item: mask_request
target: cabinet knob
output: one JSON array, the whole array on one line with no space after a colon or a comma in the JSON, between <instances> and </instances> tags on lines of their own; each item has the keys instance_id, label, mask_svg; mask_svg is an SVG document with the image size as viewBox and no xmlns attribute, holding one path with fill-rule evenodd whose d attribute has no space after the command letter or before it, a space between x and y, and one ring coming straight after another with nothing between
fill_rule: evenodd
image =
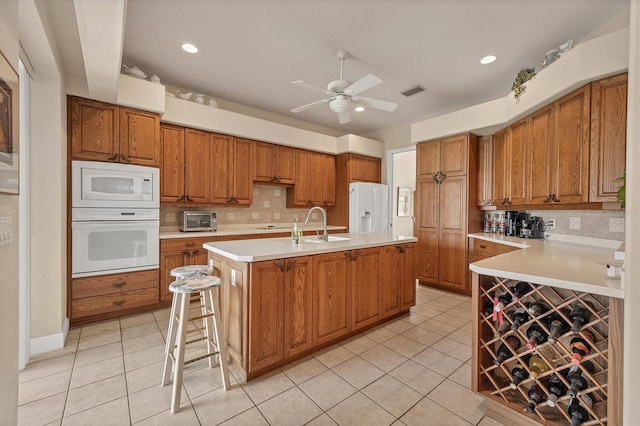
<instances>
[{"instance_id":1,"label":"cabinet knob","mask_svg":"<svg viewBox=\"0 0 640 426\"><path fill-rule=\"evenodd\" d=\"M116 301L112 302L112 305L115 306L120 306L124 305L126 301L124 300L119 300L121 301Z\"/></svg>"},{"instance_id":2,"label":"cabinet knob","mask_svg":"<svg viewBox=\"0 0 640 426\"><path fill-rule=\"evenodd\" d=\"M127 283L122 281L120 282L114 283L113 282L112 287L117 288L121 288L125 286L126 284Z\"/></svg>"},{"instance_id":3,"label":"cabinet knob","mask_svg":"<svg viewBox=\"0 0 640 426\"><path fill-rule=\"evenodd\" d=\"M485 247L486 249L486 245L482 244L480 244L480 248L484 249Z\"/></svg>"}]
</instances>

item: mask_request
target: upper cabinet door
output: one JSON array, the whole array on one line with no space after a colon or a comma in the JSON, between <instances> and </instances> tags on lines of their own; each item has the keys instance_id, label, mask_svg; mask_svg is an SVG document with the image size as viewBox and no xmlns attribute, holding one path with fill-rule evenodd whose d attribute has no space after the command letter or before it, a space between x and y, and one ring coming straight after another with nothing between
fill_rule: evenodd
<instances>
[{"instance_id":1,"label":"upper cabinet door","mask_svg":"<svg viewBox=\"0 0 640 426\"><path fill-rule=\"evenodd\" d=\"M509 127L508 139L510 148L510 154L507 166L509 171L508 178L508 196L510 204L521 205L525 203L526 197L526 182L527 166L526 162L529 132L528 120L523 120Z\"/></svg>"},{"instance_id":2,"label":"upper cabinet door","mask_svg":"<svg viewBox=\"0 0 640 426\"><path fill-rule=\"evenodd\" d=\"M211 157L211 143L209 133L191 129L186 129L186 147L185 152L186 158L185 195L186 201L190 202L207 203L211 201L210 196L212 176Z\"/></svg>"},{"instance_id":3,"label":"upper cabinet door","mask_svg":"<svg viewBox=\"0 0 640 426\"><path fill-rule=\"evenodd\" d=\"M552 201L550 195L553 193L551 177L552 172L551 161L554 144L554 110L553 105L550 105L533 114L530 118L530 141L528 145L528 177L527 200L527 204L535 204L548 203Z\"/></svg>"},{"instance_id":4,"label":"upper cabinet door","mask_svg":"<svg viewBox=\"0 0 640 426\"><path fill-rule=\"evenodd\" d=\"M166 125L162 124L160 128L162 153L160 174L161 186L161 202L177 202L184 201L185 189L185 130L181 127Z\"/></svg>"},{"instance_id":5,"label":"upper cabinet door","mask_svg":"<svg viewBox=\"0 0 640 426\"><path fill-rule=\"evenodd\" d=\"M295 148L277 145L275 147L275 166L274 166L276 181L283 184L295 184Z\"/></svg>"},{"instance_id":6,"label":"upper cabinet door","mask_svg":"<svg viewBox=\"0 0 640 426\"><path fill-rule=\"evenodd\" d=\"M553 183L556 189L554 201L562 203L579 203L588 201L589 145L590 111L590 86L588 85L555 102L555 151Z\"/></svg>"},{"instance_id":7,"label":"upper cabinet door","mask_svg":"<svg viewBox=\"0 0 640 426\"><path fill-rule=\"evenodd\" d=\"M68 97L69 109L70 132L71 144L71 158L76 159L81 159L103 161L118 161L119 151L119 120L118 107L110 104L74 97Z\"/></svg>"},{"instance_id":8,"label":"upper cabinet door","mask_svg":"<svg viewBox=\"0 0 640 426\"><path fill-rule=\"evenodd\" d=\"M477 206L484 206L491 205L492 201L492 170L493 140L493 136L484 136L479 138L478 147L478 159Z\"/></svg>"},{"instance_id":9,"label":"upper cabinet door","mask_svg":"<svg viewBox=\"0 0 640 426\"><path fill-rule=\"evenodd\" d=\"M448 176L459 176L466 175L467 171L468 155L468 135L465 134L445 139L440 142L440 165L439 170Z\"/></svg>"},{"instance_id":10,"label":"upper cabinet door","mask_svg":"<svg viewBox=\"0 0 640 426\"><path fill-rule=\"evenodd\" d=\"M330 207L335 205L336 193L336 158L332 155L322 154L322 172L323 189L322 206Z\"/></svg>"},{"instance_id":11,"label":"upper cabinet door","mask_svg":"<svg viewBox=\"0 0 640 426\"><path fill-rule=\"evenodd\" d=\"M626 112L627 98L627 74L623 74L592 83L591 96L591 104L590 185L589 202L616 202L617 191L621 184L613 181L622 175L626 169L626 130L627 116Z\"/></svg>"},{"instance_id":12,"label":"upper cabinet door","mask_svg":"<svg viewBox=\"0 0 640 426\"><path fill-rule=\"evenodd\" d=\"M221 204L232 203L231 178L233 167L232 161L233 157L232 147L233 141L233 137L216 134L211 134L211 139L212 143L211 148L212 152L210 165L213 171L212 181L211 198L212 202Z\"/></svg>"},{"instance_id":13,"label":"upper cabinet door","mask_svg":"<svg viewBox=\"0 0 640 426\"><path fill-rule=\"evenodd\" d=\"M252 187L253 175L254 147L254 142L250 140L236 138L233 142L233 156L232 160L233 170L233 174L231 178L232 186L231 192L235 204L251 205L253 193Z\"/></svg>"},{"instance_id":14,"label":"upper cabinet door","mask_svg":"<svg viewBox=\"0 0 640 426\"><path fill-rule=\"evenodd\" d=\"M417 168L416 172L416 179L425 178L432 178L440 169L440 141L432 141L430 142L425 142L417 144L416 163Z\"/></svg>"},{"instance_id":15,"label":"upper cabinet door","mask_svg":"<svg viewBox=\"0 0 640 426\"><path fill-rule=\"evenodd\" d=\"M507 180L509 170L508 165L509 156L510 156L508 140L508 129L503 129L495 134L493 138L492 190L492 204L497 205L502 205L509 196Z\"/></svg>"},{"instance_id":16,"label":"upper cabinet door","mask_svg":"<svg viewBox=\"0 0 640 426\"><path fill-rule=\"evenodd\" d=\"M275 164L276 146L268 143L257 142L255 149L255 173L254 180L261 182L273 182L276 174L274 168Z\"/></svg>"},{"instance_id":17,"label":"upper cabinet door","mask_svg":"<svg viewBox=\"0 0 640 426\"><path fill-rule=\"evenodd\" d=\"M128 108L120 107L120 162L129 163L147 166L159 166L160 162L160 145L159 128L160 122L157 114L134 110Z\"/></svg>"}]
</instances>

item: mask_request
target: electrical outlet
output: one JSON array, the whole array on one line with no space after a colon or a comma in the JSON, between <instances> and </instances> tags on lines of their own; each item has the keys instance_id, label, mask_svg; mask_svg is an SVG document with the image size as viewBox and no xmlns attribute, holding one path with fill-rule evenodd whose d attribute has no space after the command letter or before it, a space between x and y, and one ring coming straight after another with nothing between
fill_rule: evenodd
<instances>
[{"instance_id":1,"label":"electrical outlet","mask_svg":"<svg viewBox=\"0 0 640 426\"><path fill-rule=\"evenodd\" d=\"M609 221L609 228L610 232L620 233L624 233L625 231L625 219L623 218L610 218Z\"/></svg>"},{"instance_id":2,"label":"electrical outlet","mask_svg":"<svg viewBox=\"0 0 640 426\"><path fill-rule=\"evenodd\" d=\"M257 220L261 218L260 217L259 213L255 212L251 214L251 216L253 220Z\"/></svg>"},{"instance_id":3,"label":"electrical outlet","mask_svg":"<svg viewBox=\"0 0 640 426\"><path fill-rule=\"evenodd\" d=\"M580 230L581 228L581 218L579 217L570 217L569 220L569 229L574 230Z\"/></svg>"},{"instance_id":4,"label":"electrical outlet","mask_svg":"<svg viewBox=\"0 0 640 426\"><path fill-rule=\"evenodd\" d=\"M555 219L550 219L547 221L548 227L548 229L556 229L556 219L554 218Z\"/></svg>"}]
</instances>

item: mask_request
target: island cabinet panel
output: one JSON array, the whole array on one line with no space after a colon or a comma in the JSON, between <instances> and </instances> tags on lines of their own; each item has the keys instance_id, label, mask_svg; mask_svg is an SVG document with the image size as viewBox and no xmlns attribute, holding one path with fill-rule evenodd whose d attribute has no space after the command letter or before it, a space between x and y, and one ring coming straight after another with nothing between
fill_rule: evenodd
<instances>
[{"instance_id":1,"label":"island cabinet panel","mask_svg":"<svg viewBox=\"0 0 640 426\"><path fill-rule=\"evenodd\" d=\"M278 261L268 261L252 263L250 267L251 284L249 290L249 345L250 349L249 356L249 370L257 370L282 360L284 356L283 339L284 295L284 260Z\"/></svg>"},{"instance_id":2,"label":"island cabinet panel","mask_svg":"<svg viewBox=\"0 0 640 426\"><path fill-rule=\"evenodd\" d=\"M255 172L254 181L261 182L279 184L295 184L295 149L293 148L269 143L257 142L255 147L256 151L255 158Z\"/></svg>"},{"instance_id":3,"label":"island cabinet panel","mask_svg":"<svg viewBox=\"0 0 640 426\"><path fill-rule=\"evenodd\" d=\"M393 315L410 308L415 305L415 300L416 291L414 267L415 244L399 244L382 248L382 271L381 276L382 282L381 286L382 290L382 308L381 313L383 319Z\"/></svg>"},{"instance_id":4,"label":"island cabinet panel","mask_svg":"<svg viewBox=\"0 0 640 426\"><path fill-rule=\"evenodd\" d=\"M315 256L313 260L314 279L313 290L313 310L315 319L313 333L313 339L316 345L330 341L351 332L351 287L348 277L349 259L345 251Z\"/></svg>"},{"instance_id":5,"label":"island cabinet panel","mask_svg":"<svg viewBox=\"0 0 640 426\"><path fill-rule=\"evenodd\" d=\"M290 259L286 259L285 266L284 297L284 356L289 357L305 351L311 348L313 344L312 322L313 318L313 269L312 257L307 256Z\"/></svg>"},{"instance_id":6,"label":"island cabinet panel","mask_svg":"<svg viewBox=\"0 0 640 426\"><path fill-rule=\"evenodd\" d=\"M626 112L627 96L627 74L622 74L592 83L591 88L592 97L591 102L590 161L590 187L589 202L617 202L616 194L622 183L614 180L623 175L626 168L626 130L627 116Z\"/></svg>"},{"instance_id":7,"label":"island cabinet panel","mask_svg":"<svg viewBox=\"0 0 640 426\"><path fill-rule=\"evenodd\" d=\"M381 248L373 248L348 252L347 255L350 261L348 281L351 283L352 293L352 305L353 309L351 329L356 330L379 320L382 316L382 275Z\"/></svg>"}]
</instances>

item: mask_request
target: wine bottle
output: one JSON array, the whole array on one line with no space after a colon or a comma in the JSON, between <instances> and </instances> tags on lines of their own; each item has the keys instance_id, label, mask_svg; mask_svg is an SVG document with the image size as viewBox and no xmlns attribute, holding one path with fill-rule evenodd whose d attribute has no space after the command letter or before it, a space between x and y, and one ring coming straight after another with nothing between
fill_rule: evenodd
<instances>
[{"instance_id":1,"label":"wine bottle","mask_svg":"<svg viewBox=\"0 0 640 426\"><path fill-rule=\"evenodd\" d=\"M527 311L524 307L519 307L512 313L512 319L511 330L515 331L525 322L529 321L530 317Z\"/></svg>"},{"instance_id":2,"label":"wine bottle","mask_svg":"<svg viewBox=\"0 0 640 426\"><path fill-rule=\"evenodd\" d=\"M528 311L532 316L539 316L546 312L550 310L550 306L545 303L540 301L534 301L536 302L532 302L529 306Z\"/></svg>"},{"instance_id":3,"label":"wine bottle","mask_svg":"<svg viewBox=\"0 0 640 426\"><path fill-rule=\"evenodd\" d=\"M497 297L497 302L494 303L494 308L493 308L495 312L499 312L503 310L505 306L511 303L511 295L507 292L505 292Z\"/></svg>"},{"instance_id":4,"label":"wine bottle","mask_svg":"<svg viewBox=\"0 0 640 426\"><path fill-rule=\"evenodd\" d=\"M503 323L499 325L494 333L494 338L498 339L510 329L511 325L506 322L503 322Z\"/></svg>"},{"instance_id":5,"label":"wine bottle","mask_svg":"<svg viewBox=\"0 0 640 426\"><path fill-rule=\"evenodd\" d=\"M568 413L571 418L570 426L577 426L585 422L589 419L589 413L580 403L577 397L573 397L569 405L568 409ZM584 404L590 407L592 406L592 399L587 395L583 395L581 399Z\"/></svg>"},{"instance_id":6,"label":"wine bottle","mask_svg":"<svg viewBox=\"0 0 640 426\"><path fill-rule=\"evenodd\" d=\"M541 374L547 371L549 371L550 367L548 365L543 359L536 355L533 355L529 360L530 377L533 379L537 378Z\"/></svg>"},{"instance_id":7,"label":"wine bottle","mask_svg":"<svg viewBox=\"0 0 640 426\"><path fill-rule=\"evenodd\" d=\"M580 364L582 358L590 353L591 349L591 344L595 339L595 338L592 332L588 330L583 330L582 333L586 338L584 338L579 335L573 337L570 342L570 347L573 354L571 362L574 364Z\"/></svg>"},{"instance_id":8,"label":"wine bottle","mask_svg":"<svg viewBox=\"0 0 640 426\"><path fill-rule=\"evenodd\" d=\"M515 351L519 349L521 345L521 341L517 337L513 336L507 336L504 341L499 347L497 351L497 356L494 362L495 365L499 365L505 360L514 356Z\"/></svg>"},{"instance_id":9,"label":"wine bottle","mask_svg":"<svg viewBox=\"0 0 640 426\"><path fill-rule=\"evenodd\" d=\"M546 399L542 390L537 383L534 383L527 392L527 395L529 399L528 403L525 405L524 410L530 413L534 412L536 406L541 403Z\"/></svg>"},{"instance_id":10,"label":"wine bottle","mask_svg":"<svg viewBox=\"0 0 640 426\"><path fill-rule=\"evenodd\" d=\"M562 373L553 373L549 378L547 382L546 386L549 392L547 399L547 405L550 407L555 407L558 399L563 396L567 393L568 389L564 382L561 379L559 375Z\"/></svg>"},{"instance_id":11,"label":"wine bottle","mask_svg":"<svg viewBox=\"0 0 640 426\"><path fill-rule=\"evenodd\" d=\"M488 317L492 315L493 311L493 302L491 301L486 301L483 306L482 312L485 317Z\"/></svg>"},{"instance_id":12,"label":"wine bottle","mask_svg":"<svg viewBox=\"0 0 640 426\"><path fill-rule=\"evenodd\" d=\"M529 362L531 355L524 355L522 359L517 362L512 369L511 372L513 378L510 384L511 389L516 389L520 382L524 381L529 377L529 373L525 367Z\"/></svg>"},{"instance_id":13,"label":"wine bottle","mask_svg":"<svg viewBox=\"0 0 640 426\"><path fill-rule=\"evenodd\" d=\"M532 289L530 283L522 281L519 281L511 290L513 294L512 299L513 303L514 302L518 300L523 296L529 293Z\"/></svg>"},{"instance_id":14,"label":"wine bottle","mask_svg":"<svg viewBox=\"0 0 640 426\"><path fill-rule=\"evenodd\" d=\"M533 349L537 345L539 345L547 341L548 335L547 333L541 326L534 322L529 327L526 333L529 340L526 346L529 349Z\"/></svg>"},{"instance_id":15,"label":"wine bottle","mask_svg":"<svg viewBox=\"0 0 640 426\"><path fill-rule=\"evenodd\" d=\"M581 366L573 365L569 370L566 377L570 385L569 390L569 395L574 397L581 391L587 388L589 383L587 377L583 374L583 369L591 373L594 371L593 364L589 361L585 361Z\"/></svg>"},{"instance_id":16,"label":"wine bottle","mask_svg":"<svg viewBox=\"0 0 640 426\"><path fill-rule=\"evenodd\" d=\"M569 331L569 325L558 312L554 312L545 317L545 322L549 331L548 341L554 345L558 337Z\"/></svg>"},{"instance_id":17,"label":"wine bottle","mask_svg":"<svg viewBox=\"0 0 640 426\"><path fill-rule=\"evenodd\" d=\"M571 311L569 317L571 319L572 323L571 331L575 334L579 333L582 326L589 322L591 315L591 311L586 307L588 306L593 309L592 305L584 300L576 302Z\"/></svg>"}]
</instances>

